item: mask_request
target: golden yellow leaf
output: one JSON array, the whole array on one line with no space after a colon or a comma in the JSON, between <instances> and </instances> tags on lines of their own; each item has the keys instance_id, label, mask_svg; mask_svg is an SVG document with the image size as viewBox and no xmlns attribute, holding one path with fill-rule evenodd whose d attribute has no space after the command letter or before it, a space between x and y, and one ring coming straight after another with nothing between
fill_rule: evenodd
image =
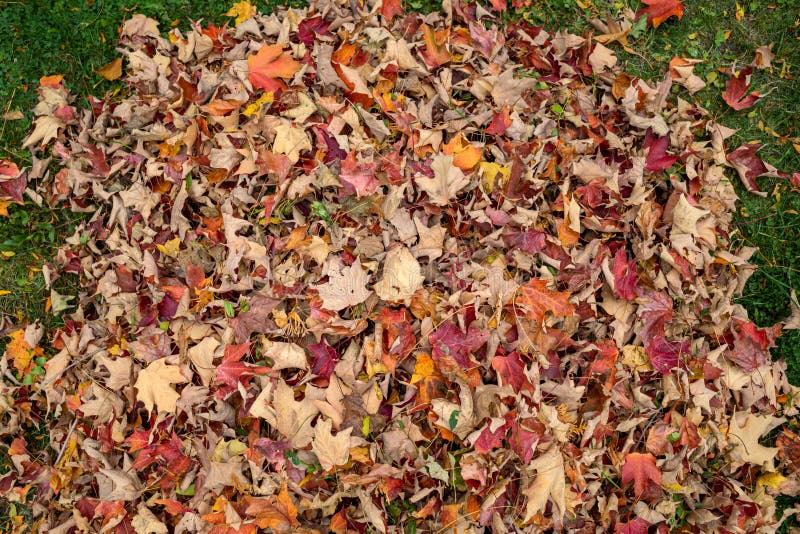
<instances>
[{"instance_id":1,"label":"golden yellow leaf","mask_svg":"<svg viewBox=\"0 0 800 534\"><path fill-rule=\"evenodd\" d=\"M768 472L761 475L757 480L757 485L762 486L767 486L774 489L777 489L781 483L788 479L778 473L772 472Z\"/></svg>"},{"instance_id":2,"label":"golden yellow leaf","mask_svg":"<svg viewBox=\"0 0 800 534\"><path fill-rule=\"evenodd\" d=\"M237 26L243 22L253 17L256 13L256 8L247 0L243 0L235 3L225 15L229 17L236 17L235 24Z\"/></svg>"},{"instance_id":3,"label":"golden yellow leaf","mask_svg":"<svg viewBox=\"0 0 800 534\"><path fill-rule=\"evenodd\" d=\"M95 70L96 73L101 75L104 78L109 81L114 81L121 77L122 73L122 58L117 58L103 66Z\"/></svg>"},{"instance_id":4,"label":"golden yellow leaf","mask_svg":"<svg viewBox=\"0 0 800 534\"><path fill-rule=\"evenodd\" d=\"M180 238L176 237L163 244L156 244L157 249L162 253L172 258L176 258L180 247Z\"/></svg>"}]
</instances>

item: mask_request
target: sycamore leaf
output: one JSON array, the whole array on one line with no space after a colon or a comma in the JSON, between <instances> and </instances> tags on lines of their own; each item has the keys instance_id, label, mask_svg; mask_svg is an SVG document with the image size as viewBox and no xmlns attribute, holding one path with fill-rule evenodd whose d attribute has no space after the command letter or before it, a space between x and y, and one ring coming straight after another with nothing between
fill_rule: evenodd
<instances>
[{"instance_id":1,"label":"sycamore leaf","mask_svg":"<svg viewBox=\"0 0 800 534\"><path fill-rule=\"evenodd\" d=\"M429 178L421 177L416 180L419 187L428 194L431 202L436 205L443 206L448 205L461 189L469 184L469 178L465 176L461 169L454 165L454 158L450 155L438 155L433 157L433 161L430 166L434 174L434 178Z\"/></svg>"},{"instance_id":2,"label":"sycamore leaf","mask_svg":"<svg viewBox=\"0 0 800 534\"><path fill-rule=\"evenodd\" d=\"M180 396L170 385L185 383L189 381L182 373L178 365L169 365L164 358L155 361L140 371L134 386L138 391L138 400L142 401L148 411L152 412L155 406L159 411L175 413L176 409L176 401Z\"/></svg>"},{"instance_id":3,"label":"sycamore leaf","mask_svg":"<svg viewBox=\"0 0 800 534\"><path fill-rule=\"evenodd\" d=\"M570 294L551 290L547 288L548 281L539 279L531 279L529 282L521 287L522 294L518 297L518 301L524 305L527 311L527 316L537 323L542 323L546 316L561 317L567 317L572 316L575 312L575 306L569 302Z\"/></svg>"},{"instance_id":4,"label":"sycamore leaf","mask_svg":"<svg viewBox=\"0 0 800 534\"><path fill-rule=\"evenodd\" d=\"M637 18L646 15L648 22L655 28L672 16L676 16L680 19L682 18L684 11L682 0L642 0L648 7L640 9L637 13Z\"/></svg>"},{"instance_id":5,"label":"sycamore leaf","mask_svg":"<svg viewBox=\"0 0 800 534\"><path fill-rule=\"evenodd\" d=\"M349 458L350 444L350 438L353 428L350 427L345 430L341 430L334 436L331 431L332 427L332 423L330 419L326 418L320 418L314 429L314 436L312 444L312 450L317 457L324 470L328 471L338 466L346 464Z\"/></svg>"},{"instance_id":6,"label":"sycamore leaf","mask_svg":"<svg viewBox=\"0 0 800 534\"><path fill-rule=\"evenodd\" d=\"M331 262L328 273L329 281L316 287L323 302L322 308L334 311L338 311L362 303L368 298L372 291L366 288L368 276L361 266L360 258L356 260L351 266L345 266L338 260Z\"/></svg>"},{"instance_id":7,"label":"sycamore leaf","mask_svg":"<svg viewBox=\"0 0 800 534\"><path fill-rule=\"evenodd\" d=\"M302 66L289 55L283 52L284 44L263 45L257 53L248 57L249 79L254 88L260 88L270 92L274 92L283 87L282 82L277 78L291 79Z\"/></svg>"},{"instance_id":8,"label":"sycamore leaf","mask_svg":"<svg viewBox=\"0 0 800 534\"><path fill-rule=\"evenodd\" d=\"M650 484L660 485L662 482L662 476L661 471L656 465L656 457L649 453L628 453L625 457L625 462L622 469L622 482L626 484L634 481L634 488L637 498L642 496Z\"/></svg>"}]
</instances>

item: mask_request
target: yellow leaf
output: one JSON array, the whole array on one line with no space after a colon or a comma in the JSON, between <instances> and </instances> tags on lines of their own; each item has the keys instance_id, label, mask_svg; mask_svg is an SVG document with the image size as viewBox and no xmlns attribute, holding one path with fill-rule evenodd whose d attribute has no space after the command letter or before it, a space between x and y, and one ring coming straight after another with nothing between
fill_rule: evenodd
<instances>
[{"instance_id":1,"label":"yellow leaf","mask_svg":"<svg viewBox=\"0 0 800 534\"><path fill-rule=\"evenodd\" d=\"M1 216L8 218L9 217L8 206L12 204L12 202L10 201L0 200L0 216Z\"/></svg>"},{"instance_id":2,"label":"yellow leaf","mask_svg":"<svg viewBox=\"0 0 800 534\"><path fill-rule=\"evenodd\" d=\"M742 6L737 2L735 5L735 16L737 21L741 21L743 19L744 15L744 10Z\"/></svg>"},{"instance_id":3,"label":"yellow leaf","mask_svg":"<svg viewBox=\"0 0 800 534\"><path fill-rule=\"evenodd\" d=\"M484 188L487 193L491 193L495 185L503 187L509 178L510 176L511 169L494 162L480 162L479 169L481 173L481 177Z\"/></svg>"},{"instance_id":4,"label":"yellow leaf","mask_svg":"<svg viewBox=\"0 0 800 534\"><path fill-rule=\"evenodd\" d=\"M0 296L4 296L12 293L10 292L12 291L7 290L0 290Z\"/></svg>"},{"instance_id":5,"label":"yellow leaf","mask_svg":"<svg viewBox=\"0 0 800 534\"><path fill-rule=\"evenodd\" d=\"M157 249L162 253L172 258L176 258L179 250L180 244L180 239L177 237L166 242L164 245L160 244L156 245Z\"/></svg>"},{"instance_id":6,"label":"yellow leaf","mask_svg":"<svg viewBox=\"0 0 800 534\"><path fill-rule=\"evenodd\" d=\"M634 370L643 371L650 371L653 369L649 358L644 348L640 346L628 345L623 347L623 354L622 363Z\"/></svg>"},{"instance_id":7,"label":"yellow leaf","mask_svg":"<svg viewBox=\"0 0 800 534\"><path fill-rule=\"evenodd\" d=\"M431 376L435 373L436 369L435 363L429 354L422 353L417 356L414 372L409 383L414 384L421 381L426 378Z\"/></svg>"},{"instance_id":8,"label":"yellow leaf","mask_svg":"<svg viewBox=\"0 0 800 534\"><path fill-rule=\"evenodd\" d=\"M256 13L256 9L248 0L244 0L239 2L234 3L230 10L225 15L229 17L236 17L235 24L237 26L243 22L253 17Z\"/></svg>"},{"instance_id":9,"label":"yellow leaf","mask_svg":"<svg viewBox=\"0 0 800 534\"><path fill-rule=\"evenodd\" d=\"M122 74L122 58L116 58L107 64L95 70L96 73L101 75L104 78L109 81L113 81L119 78Z\"/></svg>"},{"instance_id":10,"label":"yellow leaf","mask_svg":"<svg viewBox=\"0 0 800 534\"><path fill-rule=\"evenodd\" d=\"M772 472L767 472L760 476L757 480L757 485L763 486L767 486L773 489L777 489L781 483L788 479L778 473Z\"/></svg>"}]
</instances>

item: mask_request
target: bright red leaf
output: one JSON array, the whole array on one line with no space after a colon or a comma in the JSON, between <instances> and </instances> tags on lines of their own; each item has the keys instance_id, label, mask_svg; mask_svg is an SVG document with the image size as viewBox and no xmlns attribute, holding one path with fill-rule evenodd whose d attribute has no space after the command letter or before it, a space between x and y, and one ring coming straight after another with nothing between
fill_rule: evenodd
<instances>
[{"instance_id":1,"label":"bright red leaf","mask_svg":"<svg viewBox=\"0 0 800 534\"><path fill-rule=\"evenodd\" d=\"M732 74L726 83L726 87L722 94L723 100L735 110L743 110L751 107L762 97L758 91L754 91L749 94L746 93L750 87L750 80L753 68L749 66L737 72Z\"/></svg>"},{"instance_id":2,"label":"bright red leaf","mask_svg":"<svg viewBox=\"0 0 800 534\"><path fill-rule=\"evenodd\" d=\"M675 16L681 19L684 12L684 7L681 0L642 0L648 7L640 9L636 14L638 18L646 14L648 22L655 28L672 16Z\"/></svg>"},{"instance_id":3,"label":"bright red leaf","mask_svg":"<svg viewBox=\"0 0 800 534\"><path fill-rule=\"evenodd\" d=\"M641 497L651 484L661 485L662 481L662 476L661 471L656 465L656 457L649 453L628 453L625 457L625 461L622 470L622 482L626 484L633 481L635 493L637 497Z\"/></svg>"}]
</instances>

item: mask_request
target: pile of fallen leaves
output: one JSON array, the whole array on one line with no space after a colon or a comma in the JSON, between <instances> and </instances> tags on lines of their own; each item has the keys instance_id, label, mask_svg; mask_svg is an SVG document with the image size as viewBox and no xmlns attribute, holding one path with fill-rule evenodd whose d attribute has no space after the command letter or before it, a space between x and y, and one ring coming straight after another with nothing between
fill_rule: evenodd
<instances>
[{"instance_id":1,"label":"pile of fallen leaves","mask_svg":"<svg viewBox=\"0 0 800 534\"><path fill-rule=\"evenodd\" d=\"M51 293L52 310L64 314L64 324L45 345L58 352L45 363L37 325L16 332L4 355L0 419L13 465L0 479L2 497L31 509L30 523L17 518L19 531L149 533L184 532L438 532L539 532L773 532L777 527L775 495L799 493L800 439L793 431L799 398L769 351L782 326L759 329L733 301L751 272L750 251L731 249L735 172L753 189L756 176L776 173L756 156L754 144L726 154L728 130L687 99L672 96L672 81L692 85L691 65L678 65L655 85L618 71L614 52L588 37L552 32L520 22L499 27L493 8L456 1L432 15L404 14L397 3L327 1L261 16L246 1L235 5L236 27L195 26L162 36L154 20L134 15L120 31L127 90L78 107L59 77L42 78L34 128L25 143L35 158L30 170L1 166L3 190L16 200L34 179L33 199L85 213L85 220L44 273L47 283L69 272L81 279L75 299ZM34 424L48 427L51 448L37 452L20 436Z\"/></svg>"}]
</instances>

